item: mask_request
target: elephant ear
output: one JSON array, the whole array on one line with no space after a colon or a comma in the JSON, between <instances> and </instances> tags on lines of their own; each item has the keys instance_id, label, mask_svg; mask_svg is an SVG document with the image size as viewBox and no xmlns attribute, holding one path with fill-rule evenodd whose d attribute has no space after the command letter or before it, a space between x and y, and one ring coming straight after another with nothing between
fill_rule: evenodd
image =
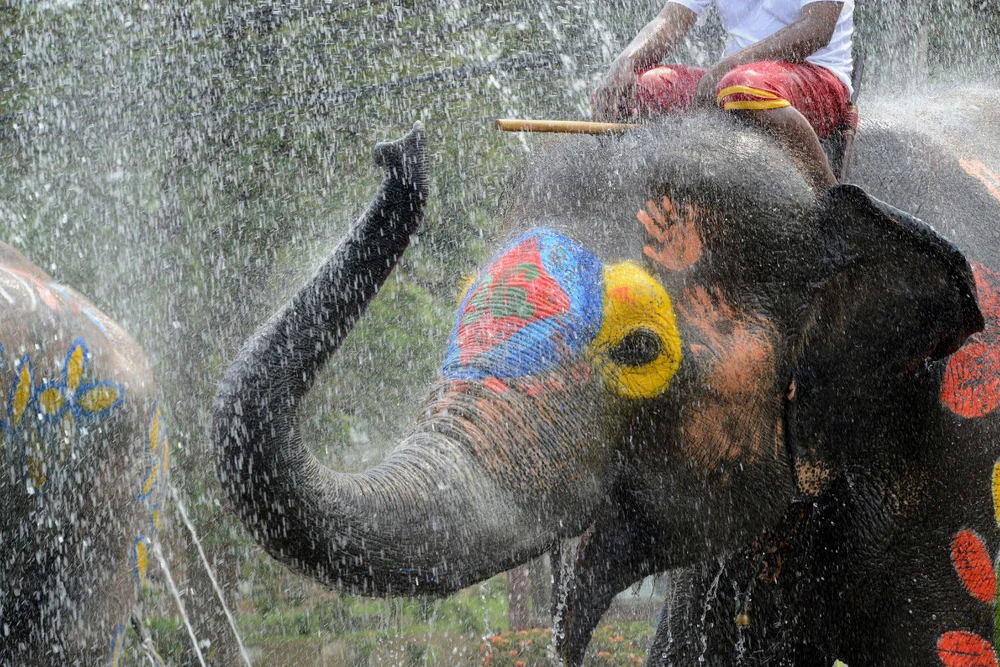
<instances>
[{"instance_id":1,"label":"elephant ear","mask_svg":"<svg viewBox=\"0 0 1000 667\"><path fill-rule=\"evenodd\" d=\"M898 430L916 421L905 417L919 410L935 410L937 378L927 362L942 358L959 349L967 337L983 328L984 322L977 303L975 281L968 261L954 245L916 218L871 197L855 186L835 186L820 200L814 222L819 244L813 276L819 278L806 292L805 316L794 352L786 415L785 431L800 493L807 497L820 495L844 459L856 463L878 459L874 450L890 441L897 442L907 434L896 432L886 441L887 428Z\"/></svg>"}]
</instances>

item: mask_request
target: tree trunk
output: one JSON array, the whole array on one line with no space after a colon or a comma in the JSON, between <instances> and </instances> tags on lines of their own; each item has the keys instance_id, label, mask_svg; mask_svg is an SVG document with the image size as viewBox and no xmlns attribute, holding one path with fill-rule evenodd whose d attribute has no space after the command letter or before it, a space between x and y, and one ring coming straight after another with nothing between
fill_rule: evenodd
<instances>
[{"instance_id":1,"label":"tree trunk","mask_svg":"<svg viewBox=\"0 0 1000 667\"><path fill-rule=\"evenodd\" d=\"M521 565L507 572L508 616L508 626L510 631L529 630L531 621L529 607L530 592L529 581L528 565Z\"/></svg>"},{"instance_id":2,"label":"tree trunk","mask_svg":"<svg viewBox=\"0 0 1000 667\"><path fill-rule=\"evenodd\" d=\"M546 554L528 563L528 568L531 604L530 622L532 627L552 627L551 600L551 594L553 586L552 570L549 555Z\"/></svg>"}]
</instances>

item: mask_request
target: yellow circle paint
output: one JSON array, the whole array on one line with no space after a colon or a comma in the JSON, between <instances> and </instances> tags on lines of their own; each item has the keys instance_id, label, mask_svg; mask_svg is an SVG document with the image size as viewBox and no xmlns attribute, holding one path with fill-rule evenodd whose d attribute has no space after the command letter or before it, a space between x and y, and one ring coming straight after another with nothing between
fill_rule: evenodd
<instances>
[{"instance_id":1,"label":"yellow circle paint","mask_svg":"<svg viewBox=\"0 0 1000 667\"><path fill-rule=\"evenodd\" d=\"M591 345L591 353L609 389L625 397L638 399L655 397L665 390L679 367L681 360L681 342L670 298L663 286L633 261L604 266L603 316L601 329ZM659 355L650 362L635 366L619 364L612 360L611 353L628 335L641 329L652 332L659 340Z\"/></svg>"}]
</instances>

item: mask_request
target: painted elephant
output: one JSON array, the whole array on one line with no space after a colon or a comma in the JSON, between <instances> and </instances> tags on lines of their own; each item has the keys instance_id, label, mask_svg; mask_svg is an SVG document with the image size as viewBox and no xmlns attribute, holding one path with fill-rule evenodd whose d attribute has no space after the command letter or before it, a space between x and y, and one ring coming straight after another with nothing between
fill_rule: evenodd
<instances>
[{"instance_id":1,"label":"painted elephant","mask_svg":"<svg viewBox=\"0 0 1000 667\"><path fill-rule=\"evenodd\" d=\"M215 402L214 433L219 477L244 525L276 559L331 586L374 595L446 594L537 556L563 537L584 535L573 588L563 612L568 638L560 644L566 663L578 664L595 621L614 594L647 572L717 562L786 524L796 508L813 503L860 471L902 470L922 485L906 486L883 477L856 501L869 504L895 493L900 514L923 507L891 547L934 585L918 591L897 581L862 584L900 607L925 594L943 629L983 626L984 608L961 588L947 554L913 547L994 521L988 493L994 449L969 442L940 400L943 362L985 324L976 300L977 274L958 249L920 221L845 185L818 197L772 143L729 118L709 114L666 121L616 140L566 139L531 158L505 217L512 234L463 295L441 371L409 433L382 463L364 474L346 475L321 466L299 438L298 404L390 272L419 224L427 196L424 138L421 128L375 152L387 174L372 204L312 279L249 340L221 382ZM963 503L963 511L937 516L923 500L929 492L942 502ZM931 646L907 645L914 665L936 654ZM869 526L878 545L882 523Z\"/></svg>"},{"instance_id":2,"label":"painted elephant","mask_svg":"<svg viewBox=\"0 0 1000 667\"><path fill-rule=\"evenodd\" d=\"M77 292L56 282L11 247L0 242L0 505L0 665L115 665L140 581L145 577L151 539L159 525L168 459L167 433L155 401L156 388L141 348L124 330Z\"/></svg>"}]
</instances>

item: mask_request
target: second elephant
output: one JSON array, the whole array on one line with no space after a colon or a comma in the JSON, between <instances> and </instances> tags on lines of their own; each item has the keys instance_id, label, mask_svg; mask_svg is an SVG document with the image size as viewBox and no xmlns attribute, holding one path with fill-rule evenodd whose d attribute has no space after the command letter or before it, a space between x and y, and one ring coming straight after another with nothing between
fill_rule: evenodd
<instances>
[{"instance_id":1,"label":"second elephant","mask_svg":"<svg viewBox=\"0 0 1000 667\"><path fill-rule=\"evenodd\" d=\"M0 665L116 665L138 589L144 579L165 496L169 451L166 430L156 399L156 388L143 351L127 332L76 291L58 283L8 245L0 242L0 543Z\"/></svg>"}]
</instances>

